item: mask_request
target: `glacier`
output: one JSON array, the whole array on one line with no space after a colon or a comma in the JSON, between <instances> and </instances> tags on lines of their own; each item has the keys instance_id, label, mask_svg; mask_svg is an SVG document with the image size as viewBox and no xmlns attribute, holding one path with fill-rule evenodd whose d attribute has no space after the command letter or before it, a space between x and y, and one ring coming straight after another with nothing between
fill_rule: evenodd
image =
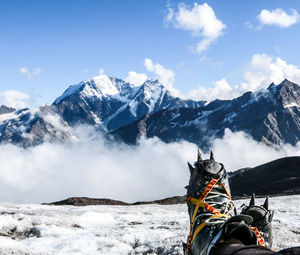
<instances>
[{"instance_id":1,"label":"glacier","mask_svg":"<svg viewBox=\"0 0 300 255\"><path fill-rule=\"evenodd\" d=\"M189 223L186 204L170 205L160 205L118 206L88 206L84 207L64 206L51 206L32 204L18 204L0 203L0 254L7 254L135 254L183 254L182 243L186 241ZM270 208L275 209L275 215L273 220L274 240L274 248L278 250L294 246L300 245L299 227L300 223L300 195L284 197L270 197ZM250 200L243 199L234 201L238 209ZM262 204L264 199L257 199L258 204Z\"/></svg>"}]
</instances>

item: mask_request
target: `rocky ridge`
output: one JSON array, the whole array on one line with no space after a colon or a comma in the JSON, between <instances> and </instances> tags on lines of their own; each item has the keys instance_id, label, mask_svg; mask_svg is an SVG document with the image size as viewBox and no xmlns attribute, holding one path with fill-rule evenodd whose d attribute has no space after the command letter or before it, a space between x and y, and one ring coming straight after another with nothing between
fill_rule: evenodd
<instances>
[{"instance_id":1,"label":"rocky ridge","mask_svg":"<svg viewBox=\"0 0 300 255\"><path fill-rule=\"evenodd\" d=\"M131 144L135 144L141 136L150 137L157 137L166 142L185 140L196 144L203 149L208 149L212 139L223 137L225 130L229 129L234 132L242 131L248 134L256 140L272 146L288 143L294 145L300 140L300 86L287 80L277 85L272 84L266 89L255 92L248 92L232 100L216 100L209 102L186 100L173 96L166 87L156 80L148 80L138 87L117 78L101 75L69 87L61 96L56 99L52 105L46 105L35 110L23 109L17 110L3 106L0 109L0 143L11 143L25 147L38 145L44 142L70 142L79 140L74 129L81 125L90 125L107 137L112 136L117 140Z\"/></svg>"},{"instance_id":2,"label":"rocky ridge","mask_svg":"<svg viewBox=\"0 0 300 255\"><path fill-rule=\"evenodd\" d=\"M195 108L187 108L165 109L155 113L146 115L139 120L127 126L120 128L112 133L122 140L130 144L135 144L140 136L153 137L158 137L166 142L172 142L180 140L185 140L196 144L202 148L209 147L210 141L214 138L222 138L226 128L234 132L238 131L242 131L250 135L256 140L272 146L288 143L294 145L300 140L300 86L285 79L283 82L278 85L271 84L267 89L254 92L248 92L239 97L232 100L216 100Z\"/></svg>"}]
</instances>

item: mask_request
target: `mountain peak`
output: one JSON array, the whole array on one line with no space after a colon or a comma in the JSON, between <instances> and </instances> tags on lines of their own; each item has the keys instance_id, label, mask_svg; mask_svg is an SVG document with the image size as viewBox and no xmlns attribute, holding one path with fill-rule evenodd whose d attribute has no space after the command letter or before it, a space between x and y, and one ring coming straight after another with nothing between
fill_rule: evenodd
<instances>
[{"instance_id":1,"label":"mountain peak","mask_svg":"<svg viewBox=\"0 0 300 255\"><path fill-rule=\"evenodd\" d=\"M54 104L58 104L65 99L73 95L80 94L84 97L96 97L101 98L104 96L112 96L122 94L123 90L127 90L133 87L132 85L120 79L119 79L105 75L98 75L88 80L80 82L79 84L69 86L62 95L55 100ZM126 84L128 86L123 86Z\"/></svg>"},{"instance_id":2,"label":"mountain peak","mask_svg":"<svg viewBox=\"0 0 300 255\"><path fill-rule=\"evenodd\" d=\"M299 107L300 105L300 96L299 85L290 81L286 79L279 84L272 89L273 90L273 94L277 100L277 101L281 102L282 106L285 108L295 107Z\"/></svg>"},{"instance_id":3,"label":"mountain peak","mask_svg":"<svg viewBox=\"0 0 300 255\"><path fill-rule=\"evenodd\" d=\"M277 85L273 82L271 83L267 89L273 91L277 91L277 92L283 89L289 88L290 89L296 89L300 86L299 85L295 83L288 80L289 79L285 79Z\"/></svg>"},{"instance_id":4,"label":"mountain peak","mask_svg":"<svg viewBox=\"0 0 300 255\"><path fill-rule=\"evenodd\" d=\"M294 91L298 90L299 86L299 85L286 79L284 80L278 85L277 86L279 91L289 90L290 91Z\"/></svg>"},{"instance_id":5,"label":"mountain peak","mask_svg":"<svg viewBox=\"0 0 300 255\"><path fill-rule=\"evenodd\" d=\"M295 84L287 79L285 79L280 83L279 82L278 86L288 86L292 84Z\"/></svg>"},{"instance_id":6,"label":"mountain peak","mask_svg":"<svg viewBox=\"0 0 300 255\"><path fill-rule=\"evenodd\" d=\"M114 95L119 93L120 91L119 89L120 85L116 79L108 76L106 75L100 75L94 77L85 84L89 85L87 89L85 86L85 92L89 94L92 93L93 95L98 92L99 93L100 93L103 95ZM92 90L96 90L97 91L92 91ZM124 80L123 83L125 83Z\"/></svg>"},{"instance_id":7,"label":"mountain peak","mask_svg":"<svg viewBox=\"0 0 300 255\"><path fill-rule=\"evenodd\" d=\"M0 114L10 113L15 111L16 109L10 107L4 106L6 105L1 105L0 108Z\"/></svg>"}]
</instances>

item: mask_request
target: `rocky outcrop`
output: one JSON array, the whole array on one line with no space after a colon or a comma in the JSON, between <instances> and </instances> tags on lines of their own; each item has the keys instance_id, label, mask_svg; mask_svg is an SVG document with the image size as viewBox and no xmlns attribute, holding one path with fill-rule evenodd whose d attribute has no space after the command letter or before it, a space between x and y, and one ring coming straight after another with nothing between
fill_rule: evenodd
<instances>
[{"instance_id":1,"label":"rocky outcrop","mask_svg":"<svg viewBox=\"0 0 300 255\"><path fill-rule=\"evenodd\" d=\"M0 115L3 114L14 112L16 109L10 107L4 106L6 105L1 105L0 108Z\"/></svg>"}]
</instances>

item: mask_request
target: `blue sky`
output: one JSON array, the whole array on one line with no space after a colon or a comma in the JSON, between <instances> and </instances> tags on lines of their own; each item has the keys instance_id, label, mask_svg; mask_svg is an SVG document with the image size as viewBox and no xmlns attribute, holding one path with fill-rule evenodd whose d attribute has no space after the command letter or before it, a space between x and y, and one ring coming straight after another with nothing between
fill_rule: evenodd
<instances>
[{"instance_id":1,"label":"blue sky","mask_svg":"<svg viewBox=\"0 0 300 255\"><path fill-rule=\"evenodd\" d=\"M46 103L50 104L70 85L90 78L99 74L99 69L103 69L105 74L125 79L130 71L146 75L150 78L158 78L166 81L169 87L179 90L182 95L196 99L231 98L249 90L254 90L266 87L271 81L278 82L284 77L300 83L299 19L300 1L279 0L267 1L262 0L242 1L226 0L190 1L100 0L96 1L60 0L18 0L0 0L0 102L20 107L26 105L32 108ZM205 49L196 51L197 44L205 40L209 41ZM215 21L217 26L210 26ZM145 59L149 60L146 66Z\"/></svg>"}]
</instances>

